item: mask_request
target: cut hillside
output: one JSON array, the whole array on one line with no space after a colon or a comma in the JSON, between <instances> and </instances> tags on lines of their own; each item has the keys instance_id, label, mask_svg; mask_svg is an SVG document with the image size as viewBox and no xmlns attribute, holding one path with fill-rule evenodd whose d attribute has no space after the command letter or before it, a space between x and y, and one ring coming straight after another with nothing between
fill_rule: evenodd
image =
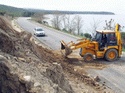
<instances>
[{"instance_id":1,"label":"cut hillside","mask_svg":"<svg viewBox=\"0 0 125 93\"><path fill-rule=\"evenodd\" d=\"M34 38L30 33L26 32L19 32L15 31L8 21L3 17L0 17L0 82L0 93L101 93L108 92L112 93L112 91L103 84L99 83L98 81L99 77L95 79L94 79L87 75L85 66L80 66L73 64L74 59L65 58L61 55L60 51L53 51L43 47L43 45ZM102 64L99 64L95 66L102 66ZM91 66L95 64L93 62ZM88 63L87 66L89 66Z\"/></svg>"}]
</instances>

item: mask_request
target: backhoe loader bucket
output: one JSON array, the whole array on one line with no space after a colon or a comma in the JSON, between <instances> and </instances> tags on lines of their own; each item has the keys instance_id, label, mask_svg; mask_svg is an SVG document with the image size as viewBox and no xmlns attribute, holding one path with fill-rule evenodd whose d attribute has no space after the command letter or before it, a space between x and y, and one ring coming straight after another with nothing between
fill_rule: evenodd
<instances>
[{"instance_id":1,"label":"backhoe loader bucket","mask_svg":"<svg viewBox=\"0 0 125 93\"><path fill-rule=\"evenodd\" d=\"M70 47L68 47L68 45L63 41L61 41L61 50L64 50L65 48L65 53L62 54L65 56L65 57L72 53L72 49L71 51Z\"/></svg>"}]
</instances>

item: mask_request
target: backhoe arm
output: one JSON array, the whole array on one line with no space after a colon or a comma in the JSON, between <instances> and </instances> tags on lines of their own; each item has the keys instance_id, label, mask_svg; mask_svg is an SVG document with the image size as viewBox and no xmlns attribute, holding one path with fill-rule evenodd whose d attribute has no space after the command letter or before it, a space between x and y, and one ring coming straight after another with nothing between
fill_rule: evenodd
<instances>
[{"instance_id":1,"label":"backhoe arm","mask_svg":"<svg viewBox=\"0 0 125 93\"><path fill-rule=\"evenodd\" d=\"M89 42L79 42L75 44L71 46L70 45L70 49L75 50L73 49L78 49L83 47L87 47L87 46Z\"/></svg>"},{"instance_id":2,"label":"backhoe arm","mask_svg":"<svg viewBox=\"0 0 125 93\"><path fill-rule=\"evenodd\" d=\"M87 47L87 46L90 41L88 40L82 40L77 43L75 43L72 41L66 44L62 39L61 44L61 49L64 50L65 48L65 56L66 56L72 53L72 50L79 49L80 48Z\"/></svg>"}]
</instances>

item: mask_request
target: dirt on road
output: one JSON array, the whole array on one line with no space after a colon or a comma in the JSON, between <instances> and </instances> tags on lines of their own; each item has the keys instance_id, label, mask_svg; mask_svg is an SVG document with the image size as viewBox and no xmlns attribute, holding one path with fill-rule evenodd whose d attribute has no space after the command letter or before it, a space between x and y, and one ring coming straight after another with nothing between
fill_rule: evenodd
<instances>
[{"instance_id":1,"label":"dirt on road","mask_svg":"<svg viewBox=\"0 0 125 93\"><path fill-rule=\"evenodd\" d=\"M60 50L51 50L47 48L45 48L46 46L42 44L31 35L30 33L22 31L23 32L19 32L14 29L13 28L7 19L3 17L0 17L0 93L113 93L113 91L104 84L106 83L101 83L100 80L99 76L92 78L90 74L89 76L86 71L89 68L94 68L101 69L106 67L107 66L102 63L97 62L93 63L86 63L80 58L74 56L67 58L66 58L61 54Z\"/></svg>"}]
</instances>

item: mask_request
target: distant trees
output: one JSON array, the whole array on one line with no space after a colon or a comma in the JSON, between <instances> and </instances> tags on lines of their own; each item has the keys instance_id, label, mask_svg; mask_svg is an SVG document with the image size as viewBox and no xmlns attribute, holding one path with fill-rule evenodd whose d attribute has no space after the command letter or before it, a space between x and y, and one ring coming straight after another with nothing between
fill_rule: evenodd
<instances>
[{"instance_id":1,"label":"distant trees","mask_svg":"<svg viewBox=\"0 0 125 93\"><path fill-rule=\"evenodd\" d=\"M55 13L57 14L53 14L53 19L51 21L54 28L60 30L61 26L61 23L62 17L60 13Z\"/></svg>"},{"instance_id":2,"label":"distant trees","mask_svg":"<svg viewBox=\"0 0 125 93\"><path fill-rule=\"evenodd\" d=\"M42 21L43 21L45 17L44 18L45 14L40 12L41 13L37 12L39 13L34 13L34 15L32 17L34 20L40 23L42 23Z\"/></svg>"},{"instance_id":3,"label":"distant trees","mask_svg":"<svg viewBox=\"0 0 125 93\"><path fill-rule=\"evenodd\" d=\"M99 20L95 20L93 17L93 21L90 23L89 24L86 28L85 31L88 33L86 33L81 34L87 38L91 38L90 39L95 37L96 31L101 23L103 21Z\"/></svg>"},{"instance_id":4,"label":"distant trees","mask_svg":"<svg viewBox=\"0 0 125 93\"><path fill-rule=\"evenodd\" d=\"M105 20L106 26L105 25L104 30L113 30L115 27L114 19L110 19L109 21Z\"/></svg>"},{"instance_id":5,"label":"distant trees","mask_svg":"<svg viewBox=\"0 0 125 93\"><path fill-rule=\"evenodd\" d=\"M87 32L90 31L92 37L94 37L97 29L99 26L101 22L100 20L95 20L94 17L92 23L90 23L90 27L88 29L87 27Z\"/></svg>"},{"instance_id":6,"label":"distant trees","mask_svg":"<svg viewBox=\"0 0 125 93\"><path fill-rule=\"evenodd\" d=\"M86 33L82 34L87 38L91 39L92 38L91 35L92 34Z\"/></svg>"},{"instance_id":7,"label":"distant trees","mask_svg":"<svg viewBox=\"0 0 125 93\"><path fill-rule=\"evenodd\" d=\"M30 17L34 15L34 12L30 12L27 11L23 12L22 16L25 17Z\"/></svg>"},{"instance_id":8,"label":"distant trees","mask_svg":"<svg viewBox=\"0 0 125 93\"><path fill-rule=\"evenodd\" d=\"M58 13L55 14L53 14L53 17L51 21L54 28L59 30L60 29L64 31L66 31L72 34L76 34L77 33L79 36L83 25L83 21L81 17L79 16L71 17L70 15L66 15ZM75 32L76 30L76 33Z\"/></svg>"},{"instance_id":9,"label":"distant trees","mask_svg":"<svg viewBox=\"0 0 125 93\"><path fill-rule=\"evenodd\" d=\"M55 13L57 14L53 14L53 17L51 21L52 22L52 26L56 29L66 31L70 33L74 33L74 28L75 30L74 23L75 23L73 18L72 20L71 17L68 15L63 15L59 13Z\"/></svg>"},{"instance_id":10,"label":"distant trees","mask_svg":"<svg viewBox=\"0 0 125 93\"><path fill-rule=\"evenodd\" d=\"M74 34L75 32L76 27L75 26L75 18L73 17L72 19L70 15L67 15L66 19L67 21L67 31L70 33Z\"/></svg>"},{"instance_id":11,"label":"distant trees","mask_svg":"<svg viewBox=\"0 0 125 93\"><path fill-rule=\"evenodd\" d=\"M68 30L66 30L67 28L67 24L66 15L63 14L62 17L62 21L63 29L61 30L66 31Z\"/></svg>"},{"instance_id":12,"label":"distant trees","mask_svg":"<svg viewBox=\"0 0 125 93\"><path fill-rule=\"evenodd\" d=\"M83 26L83 22L82 17L77 15L75 18L75 22L77 34L80 35L81 30Z\"/></svg>"},{"instance_id":13,"label":"distant trees","mask_svg":"<svg viewBox=\"0 0 125 93\"><path fill-rule=\"evenodd\" d=\"M7 13L2 11L1 10L0 15L4 16L4 15Z\"/></svg>"}]
</instances>

